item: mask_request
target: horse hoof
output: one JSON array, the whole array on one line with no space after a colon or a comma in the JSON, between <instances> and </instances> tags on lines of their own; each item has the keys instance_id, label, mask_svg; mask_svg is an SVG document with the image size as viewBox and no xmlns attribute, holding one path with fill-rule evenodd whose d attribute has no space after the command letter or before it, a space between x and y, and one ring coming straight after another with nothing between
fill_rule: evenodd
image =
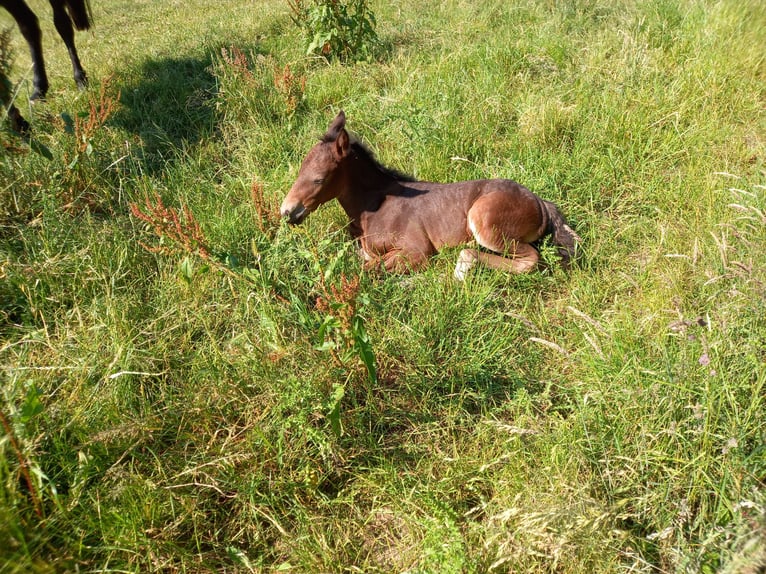
<instances>
[{"instance_id":1,"label":"horse hoof","mask_svg":"<svg viewBox=\"0 0 766 574\"><path fill-rule=\"evenodd\" d=\"M8 116L10 120L12 129L21 136L25 136L29 134L31 126L23 117L15 106L12 106L8 111Z\"/></svg>"},{"instance_id":2,"label":"horse hoof","mask_svg":"<svg viewBox=\"0 0 766 574\"><path fill-rule=\"evenodd\" d=\"M88 87L89 81L86 74L84 73L80 76L79 76L75 79L77 86L80 91L85 91Z\"/></svg>"}]
</instances>

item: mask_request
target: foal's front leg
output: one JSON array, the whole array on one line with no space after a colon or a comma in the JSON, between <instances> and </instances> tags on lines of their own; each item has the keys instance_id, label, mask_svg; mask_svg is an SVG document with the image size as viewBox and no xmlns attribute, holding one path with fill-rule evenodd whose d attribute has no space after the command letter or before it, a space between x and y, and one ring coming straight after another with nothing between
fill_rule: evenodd
<instances>
[{"instance_id":1,"label":"foal's front leg","mask_svg":"<svg viewBox=\"0 0 766 574\"><path fill-rule=\"evenodd\" d=\"M379 261L382 261L384 269L389 272L404 274L421 269L427 263L428 255L418 251L407 251L403 249L392 249L381 256Z\"/></svg>"}]
</instances>

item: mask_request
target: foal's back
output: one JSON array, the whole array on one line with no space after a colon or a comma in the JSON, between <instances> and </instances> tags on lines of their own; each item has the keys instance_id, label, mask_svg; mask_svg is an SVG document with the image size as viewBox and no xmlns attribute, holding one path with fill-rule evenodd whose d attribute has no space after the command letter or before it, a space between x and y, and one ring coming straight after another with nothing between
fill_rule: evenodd
<instances>
[{"instance_id":1,"label":"foal's back","mask_svg":"<svg viewBox=\"0 0 766 574\"><path fill-rule=\"evenodd\" d=\"M469 211L480 198L496 194L501 201L494 206L502 209L502 216L506 221L515 223L517 227L524 227L513 235L528 237L540 228L541 207L539 198L525 187L511 180L501 179L441 183L416 181L402 183L402 188L394 194L387 195L379 210L369 220L367 232L375 235L376 227L399 229L409 228L414 233L412 222L426 235L436 251L444 246L455 246L470 240L472 235L468 219Z\"/></svg>"}]
</instances>

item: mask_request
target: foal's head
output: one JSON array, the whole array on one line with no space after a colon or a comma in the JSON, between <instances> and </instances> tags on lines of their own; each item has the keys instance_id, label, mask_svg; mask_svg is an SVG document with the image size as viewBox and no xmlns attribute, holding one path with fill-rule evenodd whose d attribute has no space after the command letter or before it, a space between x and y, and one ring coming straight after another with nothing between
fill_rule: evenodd
<instances>
[{"instance_id":1,"label":"foal's head","mask_svg":"<svg viewBox=\"0 0 766 574\"><path fill-rule=\"evenodd\" d=\"M338 176L338 168L343 160L349 155L350 139L345 127L345 114L341 110L329 127L322 140L309 151L302 163L296 180L281 205L280 212L292 224L300 224L306 216L322 204L335 198L340 194L342 186Z\"/></svg>"}]
</instances>

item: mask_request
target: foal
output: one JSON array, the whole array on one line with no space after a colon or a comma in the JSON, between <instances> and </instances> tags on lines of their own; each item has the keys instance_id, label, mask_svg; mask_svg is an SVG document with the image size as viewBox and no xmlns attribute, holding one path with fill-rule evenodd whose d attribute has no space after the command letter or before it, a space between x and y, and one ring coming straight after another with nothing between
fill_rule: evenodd
<instances>
[{"instance_id":1,"label":"foal","mask_svg":"<svg viewBox=\"0 0 766 574\"><path fill-rule=\"evenodd\" d=\"M45 99L49 86L44 61L42 47L42 36L38 19L34 13L23 0L0 0L0 7L5 8L12 16L17 23L23 36L28 43L33 64L33 93L29 100ZM49 0L53 10L54 24L66 46L71 60L75 82L80 89L86 88L87 76L81 65L74 42L74 35L73 24L79 30L89 29L91 25L90 10L86 0Z\"/></svg>"},{"instance_id":2,"label":"foal","mask_svg":"<svg viewBox=\"0 0 766 574\"><path fill-rule=\"evenodd\" d=\"M566 267L573 255L579 238L567 224L555 205L540 198L518 183L503 179L465 181L447 184L417 181L381 165L363 145L351 138L345 128L345 114L341 110L319 143L312 148L304 159L295 182L281 205L280 212L291 224L298 224L321 204L337 198L350 219L350 231L359 243L368 268L383 264L385 270L403 272L422 268L430 257L443 247L464 244L473 239L488 252L475 249L462 249L453 275L460 281L477 261L490 267L520 273L530 271L537 265L539 254L533 244L550 234Z\"/></svg>"}]
</instances>

